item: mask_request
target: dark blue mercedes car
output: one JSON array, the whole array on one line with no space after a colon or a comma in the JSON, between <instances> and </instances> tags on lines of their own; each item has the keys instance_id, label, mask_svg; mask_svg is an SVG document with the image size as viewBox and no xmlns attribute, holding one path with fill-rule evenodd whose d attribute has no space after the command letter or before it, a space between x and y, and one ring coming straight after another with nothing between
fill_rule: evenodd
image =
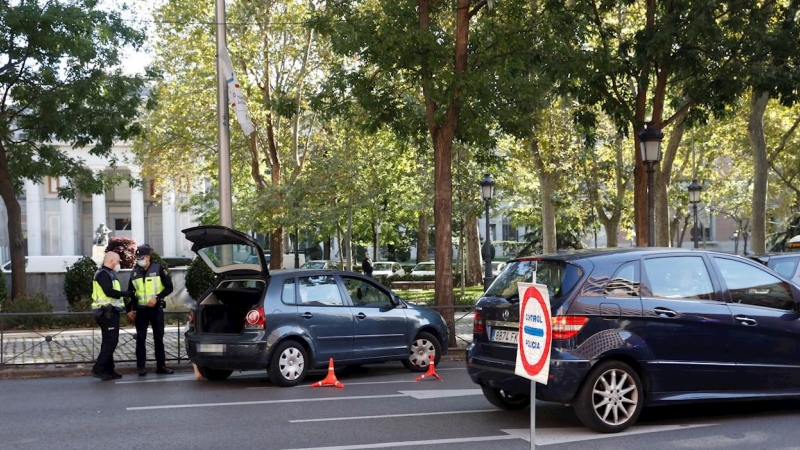
<instances>
[{"instance_id":1,"label":"dark blue mercedes car","mask_svg":"<svg viewBox=\"0 0 800 450\"><path fill-rule=\"evenodd\" d=\"M712 251L650 248L596 250L512 259L477 304L474 319L474 340L466 352L468 373L491 403L504 409L521 409L530 405L530 381L514 375L519 315L518 282L535 282L548 285L552 318L552 350L548 384L536 386L536 399L571 404L582 423L599 432L620 432L635 422L644 406L685 402L764 399L800 396L800 288L780 275L747 258Z\"/></svg>"},{"instance_id":2,"label":"dark blue mercedes car","mask_svg":"<svg viewBox=\"0 0 800 450\"><path fill-rule=\"evenodd\" d=\"M411 371L427 371L432 356L436 364L448 348L448 330L441 315L432 310L409 304L372 278L353 272L337 270L268 270L262 250L257 241L240 232L222 226L201 226L182 230L194 250L217 275L218 281L201 296L191 311L185 334L188 356L205 378L214 381L225 380L235 370L266 370L271 381L282 386L293 386L301 383L309 370L327 367L332 357L337 367L399 360Z\"/></svg>"}]
</instances>

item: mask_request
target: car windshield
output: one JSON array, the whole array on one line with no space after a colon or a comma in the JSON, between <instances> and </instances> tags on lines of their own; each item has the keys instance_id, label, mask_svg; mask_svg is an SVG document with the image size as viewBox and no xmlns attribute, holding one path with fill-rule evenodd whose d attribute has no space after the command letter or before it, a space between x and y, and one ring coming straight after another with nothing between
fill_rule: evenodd
<instances>
[{"instance_id":1,"label":"car windshield","mask_svg":"<svg viewBox=\"0 0 800 450\"><path fill-rule=\"evenodd\" d=\"M249 270L262 271L262 266L257 259L259 259L252 246L235 244L224 244L202 248L197 253L215 273L225 272L233 269L240 270Z\"/></svg>"},{"instance_id":2,"label":"car windshield","mask_svg":"<svg viewBox=\"0 0 800 450\"><path fill-rule=\"evenodd\" d=\"M303 266L304 268L313 269L324 269L326 265L326 261L308 261L310 262L306 262Z\"/></svg>"},{"instance_id":3,"label":"car windshield","mask_svg":"<svg viewBox=\"0 0 800 450\"><path fill-rule=\"evenodd\" d=\"M524 260L508 263L486 292L485 297L500 297L512 301L519 301L518 284L520 282L537 283L547 285L550 297L558 297L570 291L582 274L578 267L561 261Z\"/></svg>"},{"instance_id":4,"label":"car windshield","mask_svg":"<svg viewBox=\"0 0 800 450\"><path fill-rule=\"evenodd\" d=\"M421 264L417 264L413 270L414 271L434 271L434 267L435 267L433 263L419 263Z\"/></svg>"},{"instance_id":5,"label":"car windshield","mask_svg":"<svg viewBox=\"0 0 800 450\"><path fill-rule=\"evenodd\" d=\"M388 271L392 270L392 263L374 263L374 270L379 270Z\"/></svg>"}]
</instances>

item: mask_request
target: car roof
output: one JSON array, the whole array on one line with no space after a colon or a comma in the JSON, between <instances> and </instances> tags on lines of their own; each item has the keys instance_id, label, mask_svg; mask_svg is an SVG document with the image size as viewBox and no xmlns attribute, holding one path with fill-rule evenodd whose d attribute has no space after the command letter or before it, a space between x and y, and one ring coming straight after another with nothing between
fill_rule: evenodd
<instances>
[{"instance_id":1,"label":"car roof","mask_svg":"<svg viewBox=\"0 0 800 450\"><path fill-rule=\"evenodd\" d=\"M556 253L540 254L534 254L527 256L517 257L508 261L509 263L524 260L533 260L542 259L564 261L576 261L590 259L600 257L618 255L625 255L637 257L661 254L664 253L683 253L687 254L701 252L707 253L726 254L710 250L697 249L658 247L625 247L623 248L606 248L570 250Z\"/></svg>"}]
</instances>

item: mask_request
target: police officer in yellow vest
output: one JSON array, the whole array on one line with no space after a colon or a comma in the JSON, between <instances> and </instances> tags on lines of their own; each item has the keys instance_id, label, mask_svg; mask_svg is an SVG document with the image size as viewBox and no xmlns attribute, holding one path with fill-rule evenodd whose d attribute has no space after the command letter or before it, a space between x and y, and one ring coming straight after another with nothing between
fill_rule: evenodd
<instances>
[{"instance_id":1,"label":"police officer in yellow vest","mask_svg":"<svg viewBox=\"0 0 800 450\"><path fill-rule=\"evenodd\" d=\"M104 256L103 265L96 273L93 280L92 303L92 310L96 321L101 328L102 342L100 352L91 372L91 375L104 381L121 378L123 376L114 371L115 365L113 359L113 355L119 340L120 313L125 309L124 298L134 296L131 291L121 291L120 283L116 275L119 269L120 255L114 252L107 252Z\"/></svg>"},{"instance_id":2,"label":"police officer in yellow vest","mask_svg":"<svg viewBox=\"0 0 800 450\"><path fill-rule=\"evenodd\" d=\"M173 290L173 284L168 271L159 264L151 261L151 249L147 244L137 247L136 256L136 265L132 272L128 288L135 293L135 300L127 308L129 318L134 320L137 332L136 339L136 353L138 374L144 377L147 373L145 366L146 360L146 341L148 325L152 327L155 347L156 367L156 374L173 374L173 370L166 367L165 362L165 353L163 340L164 332L164 315L165 299Z\"/></svg>"}]
</instances>

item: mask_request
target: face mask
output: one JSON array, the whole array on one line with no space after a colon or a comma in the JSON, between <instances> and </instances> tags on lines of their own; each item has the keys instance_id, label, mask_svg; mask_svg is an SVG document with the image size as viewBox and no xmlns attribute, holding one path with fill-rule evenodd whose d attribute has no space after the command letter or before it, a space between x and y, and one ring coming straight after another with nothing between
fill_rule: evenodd
<instances>
[{"instance_id":1,"label":"face mask","mask_svg":"<svg viewBox=\"0 0 800 450\"><path fill-rule=\"evenodd\" d=\"M143 268L144 267L147 265L147 261L144 259L140 259L142 260L137 260L136 263L138 266Z\"/></svg>"},{"instance_id":2,"label":"face mask","mask_svg":"<svg viewBox=\"0 0 800 450\"><path fill-rule=\"evenodd\" d=\"M119 272L120 268L121 268L120 264L117 264L114 268L114 272Z\"/></svg>"}]
</instances>

